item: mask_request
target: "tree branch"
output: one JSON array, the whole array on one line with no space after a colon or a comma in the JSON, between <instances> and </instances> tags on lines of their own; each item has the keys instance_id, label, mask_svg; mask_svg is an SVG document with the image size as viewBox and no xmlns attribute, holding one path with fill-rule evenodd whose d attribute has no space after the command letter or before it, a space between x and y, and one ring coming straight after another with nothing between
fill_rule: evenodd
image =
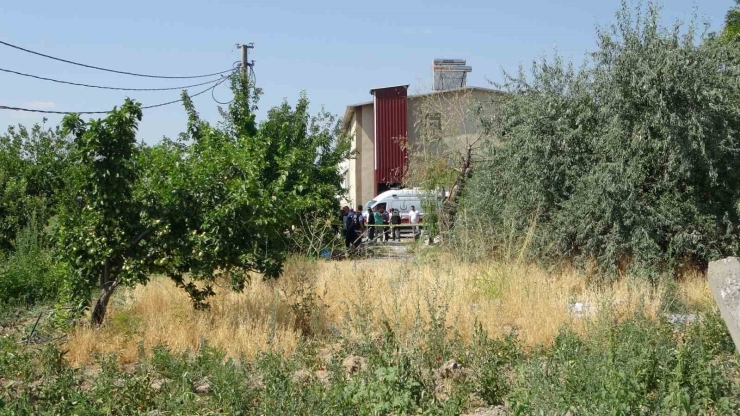
<instances>
[{"instance_id":1,"label":"tree branch","mask_svg":"<svg viewBox=\"0 0 740 416\"><path fill-rule=\"evenodd\" d=\"M154 230L150 228L145 230L136 237L132 242L127 249L125 253L126 256L131 256L132 253L131 253L134 248L150 234Z\"/></svg>"},{"instance_id":2,"label":"tree branch","mask_svg":"<svg viewBox=\"0 0 740 416\"><path fill-rule=\"evenodd\" d=\"M152 232L152 229L146 229L146 230L139 234L133 241L130 246L130 249L134 248L137 245Z\"/></svg>"}]
</instances>

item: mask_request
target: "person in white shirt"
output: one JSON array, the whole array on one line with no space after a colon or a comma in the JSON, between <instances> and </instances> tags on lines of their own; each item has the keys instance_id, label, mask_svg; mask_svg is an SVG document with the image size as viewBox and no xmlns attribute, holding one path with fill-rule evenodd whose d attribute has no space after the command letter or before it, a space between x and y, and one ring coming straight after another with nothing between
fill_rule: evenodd
<instances>
[{"instance_id":1,"label":"person in white shirt","mask_svg":"<svg viewBox=\"0 0 740 416\"><path fill-rule=\"evenodd\" d=\"M411 224L417 224L419 221L419 215L417 211L415 210L415 206L411 206L411 208L409 214L409 220ZM414 226L412 229L415 237L418 233L418 227Z\"/></svg>"}]
</instances>

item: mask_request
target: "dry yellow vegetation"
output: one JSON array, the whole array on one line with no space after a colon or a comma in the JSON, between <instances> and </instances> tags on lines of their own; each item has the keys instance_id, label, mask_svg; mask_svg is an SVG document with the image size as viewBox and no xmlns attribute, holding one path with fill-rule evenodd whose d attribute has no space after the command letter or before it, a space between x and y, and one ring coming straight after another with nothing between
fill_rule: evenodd
<instances>
[{"instance_id":1,"label":"dry yellow vegetation","mask_svg":"<svg viewBox=\"0 0 740 416\"><path fill-rule=\"evenodd\" d=\"M73 331L66 345L69 361L78 365L90 362L95 354L116 354L123 363L136 361L141 343L146 351L159 344L165 344L175 351L199 348L203 342L219 347L229 356L249 358L268 350L288 354L299 345L303 332L311 331L311 337L328 339L339 334L347 337L375 335L386 321L398 335L402 343L416 343L431 315L443 321L453 335L456 330L463 339L469 339L477 322L493 336L516 331L521 341L527 345L550 342L564 324L574 325L582 334L599 312L608 309L617 319L641 310L648 316L659 317L667 294L685 304L700 307L711 304L711 295L702 274L691 275L671 287L663 286L654 287L644 281L625 278L608 288L595 289L576 271L549 272L539 267L512 262L465 263L450 255L440 255L420 262L404 260L371 260L351 262L314 262L294 258L287 264L285 276L276 281L255 280L241 293L233 293L224 285L212 299L210 311L195 311L186 295L165 278L154 278L148 285L121 292L111 306L106 324L100 329L80 326Z\"/></svg>"}]
</instances>

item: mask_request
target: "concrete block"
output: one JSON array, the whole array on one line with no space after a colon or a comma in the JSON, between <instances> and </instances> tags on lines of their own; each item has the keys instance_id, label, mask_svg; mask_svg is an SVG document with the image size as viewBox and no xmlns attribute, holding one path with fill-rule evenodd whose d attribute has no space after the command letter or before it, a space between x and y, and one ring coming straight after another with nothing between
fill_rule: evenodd
<instances>
[{"instance_id":1,"label":"concrete block","mask_svg":"<svg viewBox=\"0 0 740 416\"><path fill-rule=\"evenodd\" d=\"M740 353L740 261L734 257L728 257L726 259L710 262L708 272L708 280L713 296L719 307L720 313L728 328L737 349Z\"/></svg>"}]
</instances>

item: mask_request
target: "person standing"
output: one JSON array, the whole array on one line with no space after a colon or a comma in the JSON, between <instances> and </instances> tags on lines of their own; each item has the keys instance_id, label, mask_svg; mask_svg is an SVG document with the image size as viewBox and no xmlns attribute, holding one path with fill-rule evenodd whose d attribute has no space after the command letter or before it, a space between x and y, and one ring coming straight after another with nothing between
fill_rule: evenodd
<instances>
[{"instance_id":1,"label":"person standing","mask_svg":"<svg viewBox=\"0 0 740 416\"><path fill-rule=\"evenodd\" d=\"M388 212L384 206L379 207L382 219L382 224L384 225L383 230L384 241L387 241L389 238L390 229L388 226L390 221L390 217Z\"/></svg>"},{"instance_id":2,"label":"person standing","mask_svg":"<svg viewBox=\"0 0 740 416\"><path fill-rule=\"evenodd\" d=\"M354 209L348 208L348 212L345 221L345 245L348 250L353 247L356 234L356 227L355 214Z\"/></svg>"},{"instance_id":3,"label":"person standing","mask_svg":"<svg viewBox=\"0 0 740 416\"><path fill-rule=\"evenodd\" d=\"M362 205L358 205L356 210L354 219L355 225L355 234L354 245L357 249L362 243L362 236L365 230L365 220L362 209Z\"/></svg>"},{"instance_id":4,"label":"person standing","mask_svg":"<svg viewBox=\"0 0 740 416\"><path fill-rule=\"evenodd\" d=\"M375 223L375 216L373 210L369 207L368 207L366 216L367 216L366 222L368 226L368 241L371 242L374 240L375 234L375 229L373 226Z\"/></svg>"},{"instance_id":5,"label":"person standing","mask_svg":"<svg viewBox=\"0 0 740 416\"><path fill-rule=\"evenodd\" d=\"M412 205L410 210L409 215L410 224L415 225L413 224L418 224L419 220L419 213L415 210L415 206ZM415 239L418 234L418 226L413 226L412 229L413 235Z\"/></svg>"},{"instance_id":6,"label":"person standing","mask_svg":"<svg viewBox=\"0 0 740 416\"><path fill-rule=\"evenodd\" d=\"M374 223L379 226L383 224L383 220L381 211L382 207L378 207L374 208ZM376 236L382 238L380 234L384 233L382 228L378 228L375 234L379 234Z\"/></svg>"},{"instance_id":7,"label":"person standing","mask_svg":"<svg viewBox=\"0 0 740 416\"><path fill-rule=\"evenodd\" d=\"M341 226L342 232L342 236L346 241L347 233L347 216L349 212L349 207L345 205L342 209L340 216Z\"/></svg>"},{"instance_id":8,"label":"person standing","mask_svg":"<svg viewBox=\"0 0 740 416\"><path fill-rule=\"evenodd\" d=\"M401 218L398 209L393 209L391 217L390 222L393 226L392 231L392 241L400 240L400 235L401 227L400 229L401 222Z\"/></svg>"}]
</instances>

